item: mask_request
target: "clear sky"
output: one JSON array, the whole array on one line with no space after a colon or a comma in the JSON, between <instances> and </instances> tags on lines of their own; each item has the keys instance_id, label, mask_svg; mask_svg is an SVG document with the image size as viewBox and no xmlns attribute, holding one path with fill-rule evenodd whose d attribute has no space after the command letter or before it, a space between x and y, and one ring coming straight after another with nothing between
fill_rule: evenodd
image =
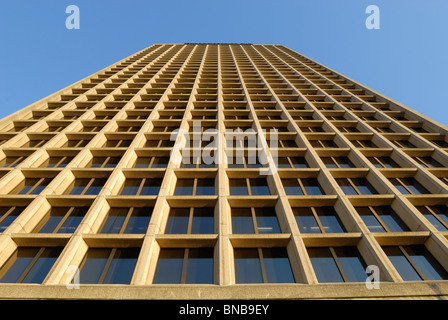
<instances>
[{"instance_id":1,"label":"clear sky","mask_svg":"<svg viewBox=\"0 0 448 320\"><path fill-rule=\"evenodd\" d=\"M242 42L285 45L351 78L448 126L448 22L448 0L170 0L69 0L2 0L0 4L0 118L8 115L134 53L155 43L214 42ZM68 16L65 11L70 4L80 8L80 30L67 30L65 23ZM368 5L376 5L380 10L380 30L369 30L364 23L369 15L365 11Z\"/></svg>"}]
</instances>

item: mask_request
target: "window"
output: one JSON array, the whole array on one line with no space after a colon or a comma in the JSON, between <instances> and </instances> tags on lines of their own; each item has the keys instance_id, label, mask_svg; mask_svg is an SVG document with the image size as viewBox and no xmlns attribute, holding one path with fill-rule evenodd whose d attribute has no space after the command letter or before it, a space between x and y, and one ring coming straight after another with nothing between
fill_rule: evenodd
<instances>
[{"instance_id":1,"label":"window","mask_svg":"<svg viewBox=\"0 0 448 320\"><path fill-rule=\"evenodd\" d=\"M373 194L377 194L377 192L373 187L368 181L367 179L363 178L336 178L336 181L346 195L356 195Z\"/></svg>"},{"instance_id":2,"label":"window","mask_svg":"<svg viewBox=\"0 0 448 320\"><path fill-rule=\"evenodd\" d=\"M196 196L200 195L204 196L205 195L215 195L215 182L213 178L194 178L189 179L179 178L177 181L175 190L173 195L196 195Z\"/></svg>"},{"instance_id":3,"label":"window","mask_svg":"<svg viewBox=\"0 0 448 320\"><path fill-rule=\"evenodd\" d=\"M402 232L409 231L409 229L390 206L377 206L375 207L355 207L358 213L364 222L371 232Z\"/></svg>"},{"instance_id":4,"label":"window","mask_svg":"<svg viewBox=\"0 0 448 320\"><path fill-rule=\"evenodd\" d=\"M24 148L28 147L31 148L39 148L43 146L49 140L41 139L31 139L23 145L21 146Z\"/></svg>"},{"instance_id":5,"label":"window","mask_svg":"<svg viewBox=\"0 0 448 320\"><path fill-rule=\"evenodd\" d=\"M81 284L130 284L131 280L139 254L139 248L90 248L83 260L80 266L79 280Z\"/></svg>"},{"instance_id":6,"label":"window","mask_svg":"<svg viewBox=\"0 0 448 320\"><path fill-rule=\"evenodd\" d=\"M244 179L229 179L230 191L230 195L248 195L252 196L261 195L270 195L269 187L265 178L248 178Z\"/></svg>"},{"instance_id":7,"label":"window","mask_svg":"<svg viewBox=\"0 0 448 320\"><path fill-rule=\"evenodd\" d=\"M319 183L317 178L301 178L289 179L283 178L282 183L285 191L287 195L323 195L324 192Z\"/></svg>"},{"instance_id":8,"label":"window","mask_svg":"<svg viewBox=\"0 0 448 320\"><path fill-rule=\"evenodd\" d=\"M282 247L275 247L271 248L234 248L234 262L236 283L294 283L295 281L286 249Z\"/></svg>"},{"instance_id":9,"label":"window","mask_svg":"<svg viewBox=\"0 0 448 320\"><path fill-rule=\"evenodd\" d=\"M397 146L401 148L416 148L416 146L407 140L391 140L392 143Z\"/></svg>"},{"instance_id":10,"label":"window","mask_svg":"<svg viewBox=\"0 0 448 320\"><path fill-rule=\"evenodd\" d=\"M52 178L26 178L23 182L16 187L11 193L13 194L24 195L36 195L40 193L52 180Z\"/></svg>"},{"instance_id":11,"label":"window","mask_svg":"<svg viewBox=\"0 0 448 320\"><path fill-rule=\"evenodd\" d=\"M239 131L235 131L235 132L227 130L225 134L226 142L226 148L232 149L237 148L257 148L257 136L252 128L248 128L247 130L238 132ZM191 140L193 143L197 141Z\"/></svg>"},{"instance_id":12,"label":"window","mask_svg":"<svg viewBox=\"0 0 448 320\"><path fill-rule=\"evenodd\" d=\"M427 220L431 223L440 231L448 231L448 209L446 206L442 205L435 205L433 206L416 206L417 209L425 216Z\"/></svg>"},{"instance_id":13,"label":"window","mask_svg":"<svg viewBox=\"0 0 448 320\"><path fill-rule=\"evenodd\" d=\"M394 133L394 131L389 127L381 127L377 126L379 127L374 127L374 129L381 133Z\"/></svg>"},{"instance_id":14,"label":"window","mask_svg":"<svg viewBox=\"0 0 448 320\"><path fill-rule=\"evenodd\" d=\"M157 139L153 140L147 140L144 146L146 148L171 148L174 146L175 142L168 139Z\"/></svg>"},{"instance_id":15,"label":"window","mask_svg":"<svg viewBox=\"0 0 448 320\"><path fill-rule=\"evenodd\" d=\"M84 124L82 129L81 132L98 132L103 128L104 124L102 123L98 123L94 124L89 124L91 125Z\"/></svg>"},{"instance_id":16,"label":"window","mask_svg":"<svg viewBox=\"0 0 448 320\"><path fill-rule=\"evenodd\" d=\"M444 167L443 165L431 157L425 156L421 157L414 157L415 160L419 163L426 167L430 168L439 167Z\"/></svg>"},{"instance_id":17,"label":"window","mask_svg":"<svg viewBox=\"0 0 448 320\"><path fill-rule=\"evenodd\" d=\"M392 158L388 157L368 157L368 160L377 168L398 168L400 167Z\"/></svg>"},{"instance_id":18,"label":"window","mask_svg":"<svg viewBox=\"0 0 448 320\"><path fill-rule=\"evenodd\" d=\"M109 157L104 156L106 157L95 157L91 160L90 164L90 168L115 168L116 166L119 162L121 158L122 157L113 157L107 156Z\"/></svg>"},{"instance_id":19,"label":"window","mask_svg":"<svg viewBox=\"0 0 448 320\"><path fill-rule=\"evenodd\" d=\"M427 249L422 245L410 245L408 246L385 246L383 249L394 266L404 281L436 280L448 280L448 273Z\"/></svg>"},{"instance_id":20,"label":"window","mask_svg":"<svg viewBox=\"0 0 448 320\"><path fill-rule=\"evenodd\" d=\"M346 231L336 212L333 207L296 207L292 209L297 223L299 228L300 232L305 233L342 233Z\"/></svg>"},{"instance_id":21,"label":"window","mask_svg":"<svg viewBox=\"0 0 448 320\"><path fill-rule=\"evenodd\" d=\"M8 156L5 158L0 162L2 167L5 168L13 168L20 164L26 157L27 156Z\"/></svg>"},{"instance_id":22,"label":"window","mask_svg":"<svg viewBox=\"0 0 448 320\"><path fill-rule=\"evenodd\" d=\"M275 137L272 137L272 139L269 139L267 141L269 148L275 148L273 149L280 148L298 148L298 146L294 139L286 139L281 137L281 135L278 135L278 141L277 139L273 139Z\"/></svg>"},{"instance_id":23,"label":"window","mask_svg":"<svg viewBox=\"0 0 448 320\"><path fill-rule=\"evenodd\" d=\"M183 168L214 168L215 166L214 161L215 159L212 152L207 158L201 156L200 154L196 156L195 151L191 151L192 156L191 154L190 156L190 151L187 151L185 155L183 155L182 160L180 167ZM206 161L210 163L207 163L203 160L208 160ZM186 151L185 149L184 152Z\"/></svg>"},{"instance_id":24,"label":"window","mask_svg":"<svg viewBox=\"0 0 448 320\"><path fill-rule=\"evenodd\" d=\"M129 147L132 141L132 139L108 139L106 142L105 147L118 148L122 148Z\"/></svg>"},{"instance_id":25,"label":"window","mask_svg":"<svg viewBox=\"0 0 448 320\"><path fill-rule=\"evenodd\" d=\"M0 271L0 283L32 283L41 284L44 280L62 251L62 248L56 247L41 248L33 247L19 247L9 259Z\"/></svg>"},{"instance_id":26,"label":"window","mask_svg":"<svg viewBox=\"0 0 448 320\"><path fill-rule=\"evenodd\" d=\"M20 214L25 208L26 207L9 206L7 207L0 207L0 232L3 232Z\"/></svg>"},{"instance_id":27,"label":"window","mask_svg":"<svg viewBox=\"0 0 448 320\"><path fill-rule=\"evenodd\" d=\"M67 166L73 159L75 157L71 156L63 156L59 157L51 157L47 160L46 165L47 168L63 168Z\"/></svg>"},{"instance_id":28,"label":"window","mask_svg":"<svg viewBox=\"0 0 448 320\"><path fill-rule=\"evenodd\" d=\"M232 228L234 234L256 234L277 233L281 233L280 228L277 217L276 212L274 207L253 207L251 208L232 208L231 212L232 216Z\"/></svg>"},{"instance_id":29,"label":"window","mask_svg":"<svg viewBox=\"0 0 448 320\"><path fill-rule=\"evenodd\" d=\"M355 127L338 127L338 129L342 132L360 132L360 130Z\"/></svg>"},{"instance_id":30,"label":"window","mask_svg":"<svg viewBox=\"0 0 448 320\"><path fill-rule=\"evenodd\" d=\"M34 232L43 233L73 233L81 222L90 207L53 207L48 214L43 220L36 228Z\"/></svg>"},{"instance_id":31,"label":"window","mask_svg":"<svg viewBox=\"0 0 448 320\"><path fill-rule=\"evenodd\" d=\"M300 128L302 132L324 132L324 129L321 127L316 127L308 126L310 127L304 126L299 126L299 128Z\"/></svg>"},{"instance_id":32,"label":"window","mask_svg":"<svg viewBox=\"0 0 448 320\"><path fill-rule=\"evenodd\" d=\"M155 284L213 284L213 248L162 248L160 252L156 269L153 282Z\"/></svg>"},{"instance_id":33,"label":"window","mask_svg":"<svg viewBox=\"0 0 448 320\"><path fill-rule=\"evenodd\" d=\"M137 132L141 129L141 125L139 124L122 124L117 128L117 132Z\"/></svg>"},{"instance_id":34,"label":"window","mask_svg":"<svg viewBox=\"0 0 448 320\"><path fill-rule=\"evenodd\" d=\"M100 233L105 234L145 234L150 221L153 209L152 207L138 207L124 208L116 207L110 209L107 217L101 229Z\"/></svg>"},{"instance_id":35,"label":"window","mask_svg":"<svg viewBox=\"0 0 448 320\"><path fill-rule=\"evenodd\" d=\"M389 179L396 188L403 194L429 194L430 192L417 181L413 178L389 178Z\"/></svg>"},{"instance_id":36,"label":"window","mask_svg":"<svg viewBox=\"0 0 448 320\"><path fill-rule=\"evenodd\" d=\"M81 148L86 146L90 141L89 139L70 139L61 147L76 148Z\"/></svg>"},{"instance_id":37,"label":"window","mask_svg":"<svg viewBox=\"0 0 448 320\"><path fill-rule=\"evenodd\" d=\"M278 168L307 168L309 167L307 162L304 157L296 157L291 156L287 157L278 157Z\"/></svg>"},{"instance_id":38,"label":"window","mask_svg":"<svg viewBox=\"0 0 448 320\"><path fill-rule=\"evenodd\" d=\"M166 168L168 165L170 158L169 156L155 156L151 157L138 157L134 166L134 168Z\"/></svg>"},{"instance_id":39,"label":"window","mask_svg":"<svg viewBox=\"0 0 448 320\"><path fill-rule=\"evenodd\" d=\"M254 154L243 156L228 156L228 167L231 168L260 168L263 166L259 163L259 159L255 153Z\"/></svg>"},{"instance_id":40,"label":"window","mask_svg":"<svg viewBox=\"0 0 448 320\"><path fill-rule=\"evenodd\" d=\"M351 140L351 142L355 147L362 148L377 148L377 145L370 140Z\"/></svg>"},{"instance_id":41,"label":"window","mask_svg":"<svg viewBox=\"0 0 448 320\"><path fill-rule=\"evenodd\" d=\"M68 194L71 195L98 195L101 190L106 182L108 178L78 178L80 179L75 179L73 186L69 192Z\"/></svg>"},{"instance_id":42,"label":"window","mask_svg":"<svg viewBox=\"0 0 448 320\"><path fill-rule=\"evenodd\" d=\"M316 275L319 282L365 282L367 276L365 272L367 266L358 251L356 247L314 247L307 250Z\"/></svg>"},{"instance_id":43,"label":"window","mask_svg":"<svg viewBox=\"0 0 448 320\"><path fill-rule=\"evenodd\" d=\"M350 160L348 157L322 157L322 161L323 161L327 168L354 168L355 166Z\"/></svg>"},{"instance_id":44,"label":"window","mask_svg":"<svg viewBox=\"0 0 448 320\"><path fill-rule=\"evenodd\" d=\"M332 140L310 140L310 144L315 148L336 148L338 147L336 143Z\"/></svg>"},{"instance_id":45,"label":"window","mask_svg":"<svg viewBox=\"0 0 448 320\"><path fill-rule=\"evenodd\" d=\"M442 148L448 148L448 142L444 140L429 140L433 143Z\"/></svg>"},{"instance_id":46,"label":"window","mask_svg":"<svg viewBox=\"0 0 448 320\"><path fill-rule=\"evenodd\" d=\"M169 215L165 232L167 234L210 234L214 233L214 207L204 207L202 208L171 208Z\"/></svg>"},{"instance_id":47,"label":"window","mask_svg":"<svg viewBox=\"0 0 448 320\"><path fill-rule=\"evenodd\" d=\"M162 182L162 178L129 178L131 179L126 179L125 183L121 191L120 195L147 195L151 196L158 195Z\"/></svg>"}]
</instances>

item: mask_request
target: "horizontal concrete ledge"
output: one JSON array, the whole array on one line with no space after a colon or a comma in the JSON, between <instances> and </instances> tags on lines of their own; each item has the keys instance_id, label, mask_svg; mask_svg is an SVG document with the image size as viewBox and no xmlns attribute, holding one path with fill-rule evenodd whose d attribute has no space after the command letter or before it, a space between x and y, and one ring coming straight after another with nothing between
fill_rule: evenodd
<instances>
[{"instance_id":1,"label":"horizontal concrete ledge","mask_svg":"<svg viewBox=\"0 0 448 320\"><path fill-rule=\"evenodd\" d=\"M0 285L0 299L61 300L202 300L305 300L324 299L328 300L339 299L448 299L448 281L428 281L426 282L381 283L379 289L368 289L364 283L336 284L318 284L314 285L298 284L269 284L263 285L253 284L221 286L217 285L149 285L141 286L119 285L80 285L79 289L69 289L64 285L3 284Z\"/></svg>"}]
</instances>

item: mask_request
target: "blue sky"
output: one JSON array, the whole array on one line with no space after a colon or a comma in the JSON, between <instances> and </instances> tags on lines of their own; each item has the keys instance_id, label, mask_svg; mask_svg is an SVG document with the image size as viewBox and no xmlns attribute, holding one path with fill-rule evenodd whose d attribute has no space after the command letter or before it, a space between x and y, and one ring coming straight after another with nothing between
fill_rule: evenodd
<instances>
[{"instance_id":1,"label":"blue sky","mask_svg":"<svg viewBox=\"0 0 448 320\"><path fill-rule=\"evenodd\" d=\"M124 1L112 0L2 0L0 6L0 117L6 116L154 43L215 42L243 42L273 44L283 44L443 124L448 126L448 76L448 25L446 21L448 13L448 0L207 0L177 0L173 1L133 0ZM78 31L65 28L66 7L73 4L80 8L81 27ZM365 12L367 5L377 5L380 10L380 30L368 30L364 24L368 16Z\"/></svg>"}]
</instances>

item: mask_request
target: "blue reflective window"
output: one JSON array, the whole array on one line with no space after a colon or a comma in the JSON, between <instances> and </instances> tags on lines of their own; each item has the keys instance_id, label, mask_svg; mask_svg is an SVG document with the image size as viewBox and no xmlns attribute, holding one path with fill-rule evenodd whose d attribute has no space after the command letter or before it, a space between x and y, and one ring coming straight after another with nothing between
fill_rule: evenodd
<instances>
[{"instance_id":1,"label":"blue reflective window","mask_svg":"<svg viewBox=\"0 0 448 320\"><path fill-rule=\"evenodd\" d=\"M383 249L398 272L404 281L433 280L448 280L448 273L429 251L422 245L410 245L408 246L389 246L383 247Z\"/></svg>"},{"instance_id":2,"label":"blue reflective window","mask_svg":"<svg viewBox=\"0 0 448 320\"><path fill-rule=\"evenodd\" d=\"M121 233L128 234L145 234L151 218L153 207L142 207L122 208L116 207L118 208L111 208L108 214L107 218L102 227L100 233L107 234L117 234Z\"/></svg>"},{"instance_id":3,"label":"blue reflective window","mask_svg":"<svg viewBox=\"0 0 448 320\"><path fill-rule=\"evenodd\" d=\"M258 233L262 234L271 233L281 233L280 228L274 207L264 207L262 208L232 208L232 228L234 234L251 234Z\"/></svg>"},{"instance_id":4,"label":"blue reflective window","mask_svg":"<svg viewBox=\"0 0 448 320\"><path fill-rule=\"evenodd\" d=\"M20 214L25 208L26 207L21 207L10 206L6 207L0 207L0 232L3 232Z\"/></svg>"},{"instance_id":5,"label":"blue reflective window","mask_svg":"<svg viewBox=\"0 0 448 320\"><path fill-rule=\"evenodd\" d=\"M213 283L213 270L214 266L213 257L213 248L191 248L187 249L173 248L162 248L160 252L153 283L156 284L209 284Z\"/></svg>"},{"instance_id":6,"label":"blue reflective window","mask_svg":"<svg viewBox=\"0 0 448 320\"><path fill-rule=\"evenodd\" d=\"M246 179L230 179L229 181L230 195L249 195L249 193Z\"/></svg>"},{"instance_id":7,"label":"blue reflective window","mask_svg":"<svg viewBox=\"0 0 448 320\"><path fill-rule=\"evenodd\" d=\"M435 205L437 206L419 206L415 207L430 221L439 231L447 231L448 229L448 207L440 205Z\"/></svg>"},{"instance_id":8,"label":"blue reflective window","mask_svg":"<svg viewBox=\"0 0 448 320\"><path fill-rule=\"evenodd\" d=\"M329 207L299 207L293 208L293 210L300 232L305 233L341 233L346 231L336 212L333 207Z\"/></svg>"},{"instance_id":9,"label":"blue reflective window","mask_svg":"<svg viewBox=\"0 0 448 320\"><path fill-rule=\"evenodd\" d=\"M47 248L33 248L19 247L10 259L10 262L6 263L5 265L10 267L2 274L4 274L0 281L2 283L32 283L41 284L46 277L62 251L62 248L57 247Z\"/></svg>"},{"instance_id":10,"label":"blue reflective window","mask_svg":"<svg viewBox=\"0 0 448 320\"><path fill-rule=\"evenodd\" d=\"M90 207L54 207L51 209L45 224L37 231L40 233L73 233L79 225Z\"/></svg>"},{"instance_id":11,"label":"blue reflective window","mask_svg":"<svg viewBox=\"0 0 448 320\"><path fill-rule=\"evenodd\" d=\"M282 247L274 247L272 248L238 248L234 250L234 262L236 283L294 283L295 281L286 249Z\"/></svg>"},{"instance_id":12,"label":"blue reflective window","mask_svg":"<svg viewBox=\"0 0 448 320\"><path fill-rule=\"evenodd\" d=\"M85 284L130 284L139 253L139 248L90 248L87 253L83 263L82 262L79 278L80 283Z\"/></svg>"},{"instance_id":13,"label":"blue reflective window","mask_svg":"<svg viewBox=\"0 0 448 320\"><path fill-rule=\"evenodd\" d=\"M308 253L316 275L319 282L364 282L368 276L365 271L366 265L355 246L354 247L337 247L333 248L319 247L314 248L308 248Z\"/></svg>"},{"instance_id":14,"label":"blue reflective window","mask_svg":"<svg viewBox=\"0 0 448 320\"><path fill-rule=\"evenodd\" d=\"M409 231L409 229L390 206L377 206L373 207L357 207L356 209L360 215L362 219L371 232L402 232Z\"/></svg>"}]
</instances>

